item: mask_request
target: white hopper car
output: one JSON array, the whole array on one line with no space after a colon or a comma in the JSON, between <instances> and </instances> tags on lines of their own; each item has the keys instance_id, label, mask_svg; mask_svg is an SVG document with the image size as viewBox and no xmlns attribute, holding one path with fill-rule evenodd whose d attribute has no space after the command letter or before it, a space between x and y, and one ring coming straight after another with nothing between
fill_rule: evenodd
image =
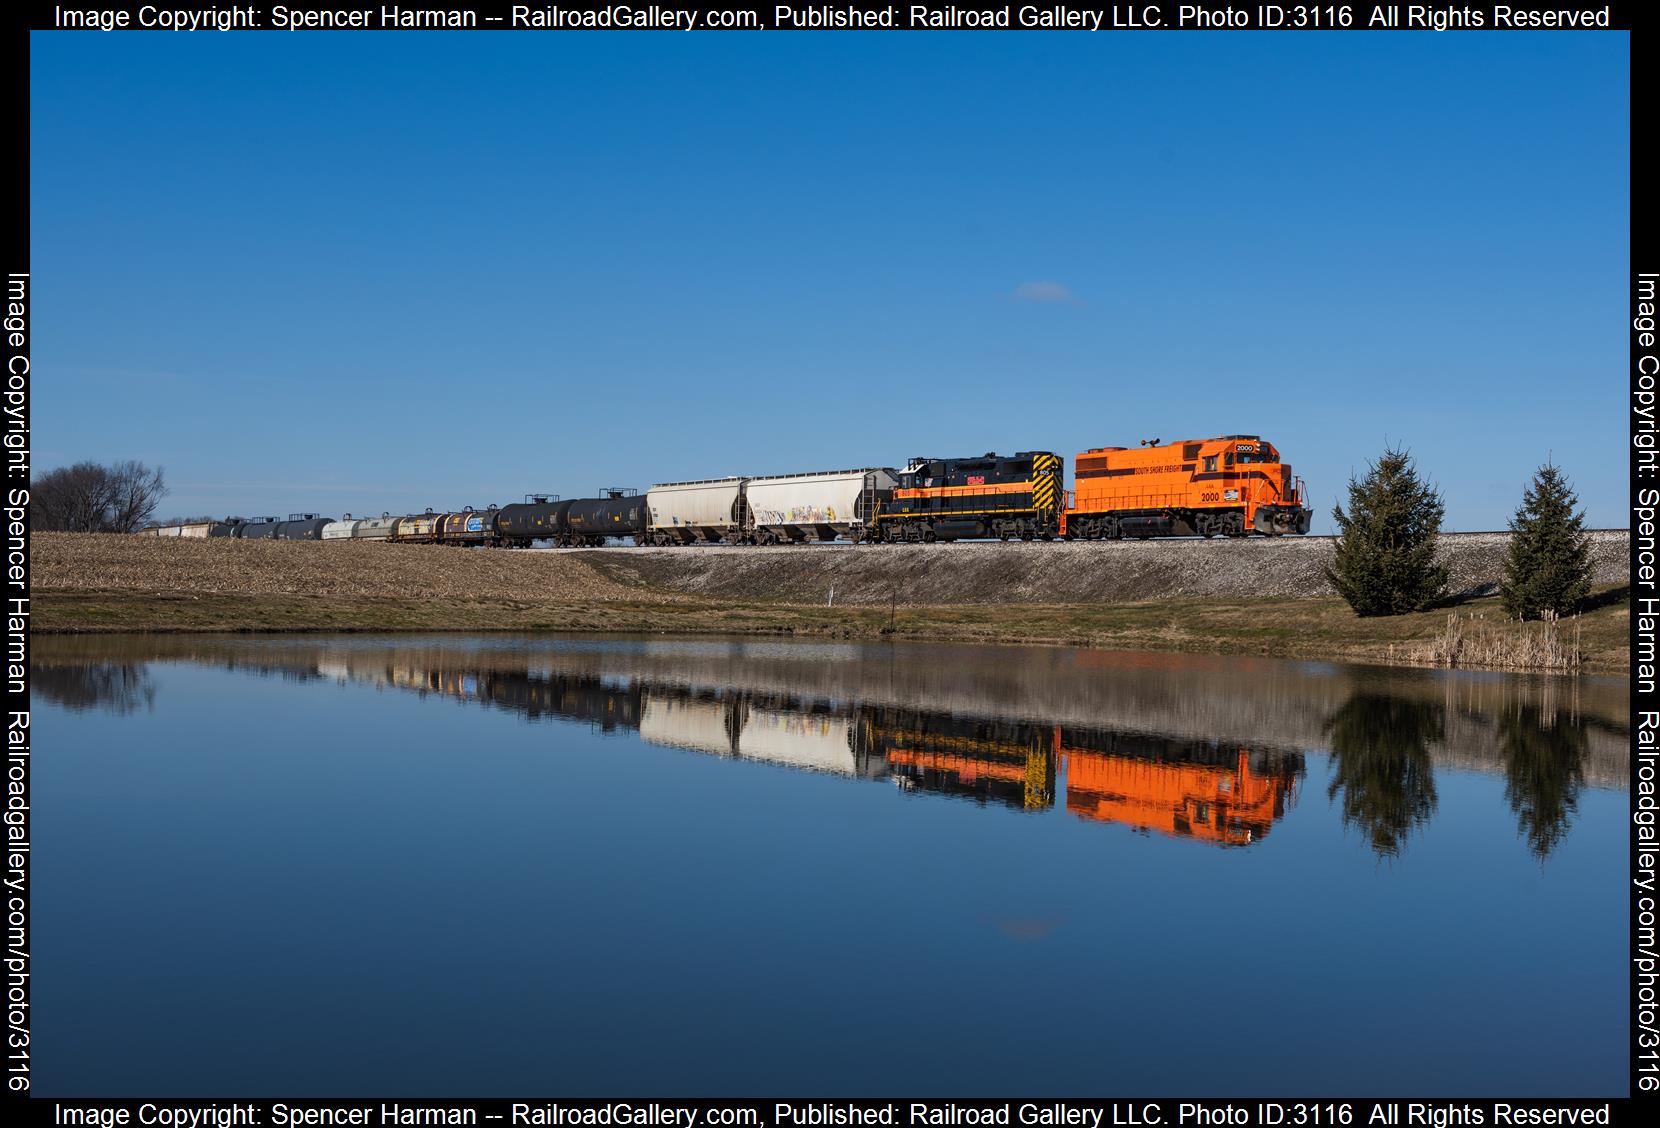
<instances>
[{"instance_id":1,"label":"white hopper car","mask_svg":"<svg viewBox=\"0 0 1660 1128\"><path fill-rule=\"evenodd\" d=\"M813 540L829 541L841 536L861 541L880 503L891 497L897 481L893 470L886 468L865 468L749 479L745 486L746 505L751 515L753 535L758 544Z\"/></svg>"},{"instance_id":2,"label":"white hopper car","mask_svg":"<svg viewBox=\"0 0 1660 1128\"><path fill-rule=\"evenodd\" d=\"M748 539L748 523L744 500L744 477L729 478L659 484L648 490L646 543L663 545L712 542L742 543Z\"/></svg>"},{"instance_id":3,"label":"white hopper car","mask_svg":"<svg viewBox=\"0 0 1660 1128\"><path fill-rule=\"evenodd\" d=\"M647 493L647 527L643 543L662 545L698 543L763 544L834 540L840 537L862 541L873 515L898 484L891 468L858 469L764 477L738 477L658 484Z\"/></svg>"}]
</instances>

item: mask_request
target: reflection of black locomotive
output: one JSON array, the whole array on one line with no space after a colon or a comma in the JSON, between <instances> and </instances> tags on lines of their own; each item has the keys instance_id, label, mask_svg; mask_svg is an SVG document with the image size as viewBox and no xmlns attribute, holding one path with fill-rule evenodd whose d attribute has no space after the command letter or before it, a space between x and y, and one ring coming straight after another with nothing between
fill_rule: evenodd
<instances>
[{"instance_id":1,"label":"reflection of black locomotive","mask_svg":"<svg viewBox=\"0 0 1660 1128\"><path fill-rule=\"evenodd\" d=\"M1048 727L1027 723L936 714L886 707L865 707L860 710L860 734L870 751L886 763L892 776L924 790L999 802L1022 809L1046 809L1054 803L1057 768Z\"/></svg>"}]
</instances>

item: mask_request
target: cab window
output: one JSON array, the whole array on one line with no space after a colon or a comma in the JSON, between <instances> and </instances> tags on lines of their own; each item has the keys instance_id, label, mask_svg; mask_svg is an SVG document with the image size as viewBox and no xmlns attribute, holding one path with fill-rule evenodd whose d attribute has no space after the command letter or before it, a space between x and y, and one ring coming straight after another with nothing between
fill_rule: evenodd
<instances>
[{"instance_id":1,"label":"cab window","mask_svg":"<svg viewBox=\"0 0 1660 1128\"><path fill-rule=\"evenodd\" d=\"M1214 455L1204 457L1204 470L1207 472L1215 472L1217 469L1218 458Z\"/></svg>"}]
</instances>

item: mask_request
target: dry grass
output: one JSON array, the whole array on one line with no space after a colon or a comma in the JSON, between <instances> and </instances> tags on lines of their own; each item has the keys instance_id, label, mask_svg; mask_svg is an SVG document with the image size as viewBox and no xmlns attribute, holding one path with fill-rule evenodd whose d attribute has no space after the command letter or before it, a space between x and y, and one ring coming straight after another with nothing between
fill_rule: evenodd
<instances>
[{"instance_id":1,"label":"dry grass","mask_svg":"<svg viewBox=\"0 0 1660 1128\"><path fill-rule=\"evenodd\" d=\"M450 602L474 599L591 600L666 598L602 576L578 554L471 550L424 545L130 537L117 535L37 534L30 539L34 588L47 590L248 595L411 599Z\"/></svg>"},{"instance_id":2,"label":"dry grass","mask_svg":"<svg viewBox=\"0 0 1660 1128\"><path fill-rule=\"evenodd\" d=\"M1521 623L1506 619L1494 622L1475 612L1448 614L1445 632L1429 647L1428 660L1436 666L1575 673L1584 665L1583 623L1579 615L1563 621L1552 615L1542 621Z\"/></svg>"}]
</instances>

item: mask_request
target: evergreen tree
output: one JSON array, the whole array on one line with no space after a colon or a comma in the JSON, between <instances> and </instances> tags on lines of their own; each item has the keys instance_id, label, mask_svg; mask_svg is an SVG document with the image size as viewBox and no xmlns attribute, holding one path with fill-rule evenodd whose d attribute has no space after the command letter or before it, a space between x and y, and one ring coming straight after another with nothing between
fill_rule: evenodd
<instances>
[{"instance_id":1,"label":"evergreen tree","mask_svg":"<svg viewBox=\"0 0 1660 1128\"><path fill-rule=\"evenodd\" d=\"M1349 511L1334 505L1333 518L1340 532L1332 564L1325 575L1359 616L1395 615L1425 609L1443 595L1447 571L1435 562L1437 539L1445 509L1437 489L1418 477L1409 453L1391 446L1370 466L1364 478L1349 482Z\"/></svg>"},{"instance_id":2,"label":"evergreen tree","mask_svg":"<svg viewBox=\"0 0 1660 1128\"><path fill-rule=\"evenodd\" d=\"M1572 612L1590 593L1590 557L1583 512L1575 510L1578 500L1564 474L1549 462L1540 468L1524 492L1523 503L1509 523L1512 534L1500 599L1506 613L1522 619L1537 618L1546 612L1561 614Z\"/></svg>"}]
</instances>

